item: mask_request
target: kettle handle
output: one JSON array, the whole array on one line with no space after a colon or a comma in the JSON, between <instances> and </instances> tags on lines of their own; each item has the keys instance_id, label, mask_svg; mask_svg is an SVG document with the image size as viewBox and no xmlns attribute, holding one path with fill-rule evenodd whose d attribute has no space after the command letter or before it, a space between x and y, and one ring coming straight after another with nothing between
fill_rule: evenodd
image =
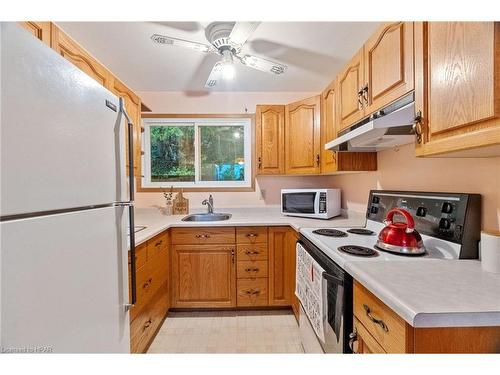
<instances>
[{"instance_id":1,"label":"kettle handle","mask_svg":"<svg viewBox=\"0 0 500 375\"><path fill-rule=\"evenodd\" d=\"M415 225L414 220L411 214L406 210L398 208L392 208L388 213L385 222L386 226L387 225L391 224L393 222L393 218L395 214L399 214L405 217L407 224L406 232L409 233L413 232L414 230Z\"/></svg>"}]
</instances>

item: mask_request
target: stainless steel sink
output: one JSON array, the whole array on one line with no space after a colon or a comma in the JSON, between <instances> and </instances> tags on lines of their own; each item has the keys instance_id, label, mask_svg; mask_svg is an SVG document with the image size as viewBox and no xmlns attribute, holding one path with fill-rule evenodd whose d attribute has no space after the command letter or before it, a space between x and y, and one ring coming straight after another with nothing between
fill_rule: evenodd
<instances>
[{"instance_id":1,"label":"stainless steel sink","mask_svg":"<svg viewBox=\"0 0 500 375\"><path fill-rule=\"evenodd\" d=\"M202 221L200 222L207 221L222 221L230 219L232 215L228 213L196 213L198 214L193 214L186 216L181 220L184 221L195 221L197 222Z\"/></svg>"}]
</instances>

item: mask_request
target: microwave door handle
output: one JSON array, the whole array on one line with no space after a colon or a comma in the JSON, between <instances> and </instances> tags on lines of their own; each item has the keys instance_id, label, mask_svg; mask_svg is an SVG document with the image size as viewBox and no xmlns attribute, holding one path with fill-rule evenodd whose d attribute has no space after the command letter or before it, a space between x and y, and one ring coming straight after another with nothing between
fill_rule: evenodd
<instances>
[{"instance_id":1,"label":"microwave door handle","mask_svg":"<svg viewBox=\"0 0 500 375\"><path fill-rule=\"evenodd\" d=\"M342 285L344 284L344 281L340 278L334 275L328 274L327 272L323 272L322 277L326 279L326 280L337 284Z\"/></svg>"},{"instance_id":2,"label":"microwave door handle","mask_svg":"<svg viewBox=\"0 0 500 375\"><path fill-rule=\"evenodd\" d=\"M319 212L320 197L320 193L318 192L315 193L314 206L314 213L318 214Z\"/></svg>"}]
</instances>

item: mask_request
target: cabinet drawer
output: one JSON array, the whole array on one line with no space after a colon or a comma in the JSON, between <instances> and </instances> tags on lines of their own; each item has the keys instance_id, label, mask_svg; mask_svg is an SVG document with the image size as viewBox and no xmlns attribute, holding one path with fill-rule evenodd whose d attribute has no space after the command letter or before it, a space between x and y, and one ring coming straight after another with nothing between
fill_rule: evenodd
<instances>
[{"instance_id":1,"label":"cabinet drawer","mask_svg":"<svg viewBox=\"0 0 500 375\"><path fill-rule=\"evenodd\" d=\"M358 347L353 348L357 354L384 354L386 353L380 345L359 321L354 317L354 326L357 333L358 339Z\"/></svg>"},{"instance_id":2,"label":"cabinet drawer","mask_svg":"<svg viewBox=\"0 0 500 375\"><path fill-rule=\"evenodd\" d=\"M405 353L407 350L407 343L410 344L411 338L409 337L411 331L405 321L375 296L360 284L356 281L354 284L354 296L353 311L355 316L371 335L382 347L387 353Z\"/></svg>"},{"instance_id":3,"label":"cabinet drawer","mask_svg":"<svg viewBox=\"0 0 500 375\"><path fill-rule=\"evenodd\" d=\"M253 279L237 279L237 306L240 307L263 306L268 306L268 278L255 278Z\"/></svg>"},{"instance_id":4,"label":"cabinet drawer","mask_svg":"<svg viewBox=\"0 0 500 375\"><path fill-rule=\"evenodd\" d=\"M259 260L255 261L241 261L237 262L237 278L255 278L268 277L268 261L264 260Z\"/></svg>"},{"instance_id":5,"label":"cabinet drawer","mask_svg":"<svg viewBox=\"0 0 500 375\"><path fill-rule=\"evenodd\" d=\"M264 244L243 245L239 244L237 246L237 261L247 261L268 260L268 248L267 243Z\"/></svg>"},{"instance_id":6,"label":"cabinet drawer","mask_svg":"<svg viewBox=\"0 0 500 375\"><path fill-rule=\"evenodd\" d=\"M169 235L167 231L166 231L158 235L148 241L148 250L147 248L148 256L148 261L152 259L157 255L168 252L169 242Z\"/></svg>"},{"instance_id":7,"label":"cabinet drawer","mask_svg":"<svg viewBox=\"0 0 500 375\"><path fill-rule=\"evenodd\" d=\"M135 255L136 269L143 267L147 260L147 243L143 243L143 244L137 246L136 248ZM130 266L130 251L129 253L129 257L128 261Z\"/></svg>"},{"instance_id":8,"label":"cabinet drawer","mask_svg":"<svg viewBox=\"0 0 500 375\"><path fill-rule=\"evenodd\" d=\"M131 353L141 353L145 351L162 321L167 311L168 305L168 296L164 291L166 284L161 288L160 288L148 305L145 306L137 317L137 318L132 321L131 326Z\"/></svg>"},{"instance_id":9,"label":"cabinet drawer","mask_svg":"<svg viewBox=\"0 0 500 375\"><path fill-rule=\"evenodd\" d=\"M268 227L236 227L236 242L239 244L267 243L268 239Z\"/></svg>"},{"instance_id":10,"label":"cabinet drawer","mask_svg":"<svg viewBox=\"0 0 500 375\"><path fill-rule=\"evenodd\" d=\"M172 243L175 244L216 244L214 243L229 244L235 242L235 227L223 227L219 228L213 227L204 228L200 227L198 228L172 228Z\"/></svg>"}]
</instances>

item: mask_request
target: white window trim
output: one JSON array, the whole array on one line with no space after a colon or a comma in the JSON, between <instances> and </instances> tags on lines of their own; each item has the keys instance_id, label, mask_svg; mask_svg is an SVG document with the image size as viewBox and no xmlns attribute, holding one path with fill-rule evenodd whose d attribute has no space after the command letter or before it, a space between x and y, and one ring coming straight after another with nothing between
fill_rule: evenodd
<instances>
[{"instance_id":1,"label":"white window trim","mask_svg":"<svg viewBox=\"0 0 500 375\"><path fill-rule=\"evenodd\" d=\"M143 118L144 135L142 138L142 148L144 152L142 160L142 166L143 176L141 179L141 184L143 188L167 188L171 186L175 188L247 188L252 187L252 127L250 118ZM195 182L151 182L150 127L157 125L195 126ZM199 125L208 126L244 126L244 141L245 177L243 181L200 181L200 172L199 163L200 153L199 130Z\"/></svg>"}]
</instances>

